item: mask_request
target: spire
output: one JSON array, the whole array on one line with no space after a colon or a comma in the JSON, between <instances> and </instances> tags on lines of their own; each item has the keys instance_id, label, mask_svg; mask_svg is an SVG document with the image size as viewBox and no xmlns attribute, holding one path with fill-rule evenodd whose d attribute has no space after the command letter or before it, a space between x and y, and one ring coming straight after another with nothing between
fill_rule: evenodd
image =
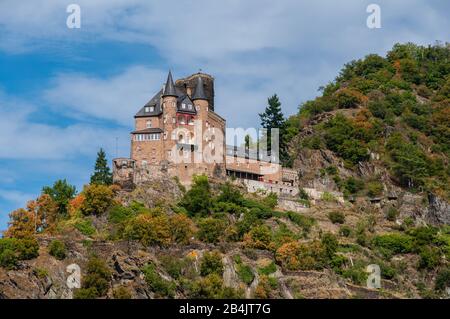
<instances>
[{"instance_id":1,"label":"spire","mask_svg":"<svg viewBox=\"0 0 450 319\"><path fill-rule=\"evenodd\" d=\"M202 99L205 100L207 99L204 90L203 81L201 76L199 75L198 74L197 81L195 91L192 97L192 100Z\"/></svg>"},{"instance_id":2,"label":"spire","mask_svg":"<svg viewBox=\"0 0 450 319\"><path fill-rule=\"evenodd\" d=\"M169 72L165 86L164 85L163 97L168 96L173 96L177 97L178 95L176 94L175 87L170 69Z\"/></svg>"}]
</instances>

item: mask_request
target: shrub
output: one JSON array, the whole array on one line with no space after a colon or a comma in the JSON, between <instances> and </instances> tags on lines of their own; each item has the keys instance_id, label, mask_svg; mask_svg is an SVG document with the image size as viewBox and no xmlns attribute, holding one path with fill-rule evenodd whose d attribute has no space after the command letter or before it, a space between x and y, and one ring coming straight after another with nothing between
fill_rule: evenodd
<instances>
[{"instance_id":1,"label":"shrub","mask_svg":"<svg viewBox=\"0 0 450 319\"><path fill-rule=\"evenodd\" d=\"M305 233L308 233L315 222L315 219L311 217L305 216L295 212L289 211L287 212L286 213L287 217L294 223L302 228Z\"/></svg>"},{"instance_id":2,"label":"shrub","mask_svg":"<svg viewBox=\"0 0 450 319\"><path fill-rule=\"evenodd\" d=\"M85 198L82 205L80 209L84 215L98 215L102 214L107 211L113 202L113 193L110 187L103 185L94 184L90 185L84 187L83 194Z\"/></svg>"},{"instance_id":3,"label":"shrub","mask_svg":"<svg viewBox=\"0 0 450 319\"><path fill-rule=\"evenodd\" d=\"M280 263L283 268L290 270L306 270L319 269L323 268L325 261L326 256L324 249L320 243L321 242L314 241L313 242L302 244L297 242L293 242L287 243L278 248L276 252L276 260Z\"/></svg>"},{"instance_id":4,"label":"shrub","mask_svg":"<svg viewBox=\"0 0 450 319\"><path fill-rule=\"evenodd\" d=\"M237 267L237 273L239 277L245 284L250 285L253 281L255 276L250 266L242 264L238 264Z\"/></svg>"},{"instance_id":5,"label":"shrub","mask_svg":"<svg viewBox=\"0 0 450 319\"><path fill-rule=\"evenodd\" d=\"M386 219L390 221L394 221L398 218L399 214L398 210L394 207L390 206L392 207L389 207L386 213Z\"/></svg>"},{"instance_id":6,"label":"shrub","mask_svg":"<svg viewBox=\"0 0 450 319\"><path fill-rule=\"evenodd\" d=\"M101 297L106 295L109 287L109 282L111 278L111 272L104 260L97 257L91 257L88 262L87 269L87 273L83 280L82 288L74 292L74 299L92 299Z\"/></svg>"},{"instance_id":7,"label":"shrub","mask_svg":"<svg viewBox=\"0 0 450 319\"><path fill-rule=\"evenodd\" d=\"M142 270L144 274L145 279L150 289L155 293L157 297L174 297L175 293L175 289L176 287L174 283L165 279L156 271L156 267L152 264L147 264Z\"/></svg>"},{"instance_id":8,"label":"shrub","mask_svg":"<svg viewBox=\"0 0 450 319\"><path fill-rule=\"evenodd\" d=\"M277 269L275 263L272 261L267 265L258 269L258 273L260 273L262 275L269 275L275 272L276 272Z\"/></svg>"},{"instance_id":9,"label":"shrub","mask_svg":"<svg viewBox=\"0 0 450 319\"><path fill-rule=\"evenodd\" d=\"M4 250L0 252L0 266L7 269L14 269L17 265L18 259L16 254L13 250L9 249L4 249Z\"/></svg>"},{"instance_id":10,"label":"shrub","mask_svg":"<svg viewBox=\"0 0 450 319\"><path fill-rule=\"evenodd\" d=\"M381 194L383 190L383 184L377 181L375 181L367 183L367 194L369 197L373 197L377 196Z\"/></svg>"},{"instance_id":11,"label":"shrub","mask_svg":"<svg viewBox=\"0 0 450 319\"><path fill-rule=\"evenodd\" d=\"M217 198L217 202L221 202L230 203L237 205L241 205L243 198L243 197L239 190L230 183L228 182L227 182L220 187L221 192L219 196Z\"/></svg>"},{"instance_id":12,"label":"shrub","mask_svg":"<svg viewBox=\"0 0 450 319\"><path fill-rule=\"evenodd\" d=\"M420 258L418 268L421 269L426 269L430 270L435 268L440 264L441 258L441 254L439 248L426 246L421 249L419 254Z\"/></svg>"},{"instance_id":13,"label":"shrub","mask_svg":"<svg viewBox=\"0 0 450 319\"><path fill-rule=\"evenodd\" d=\"M352 231L350 227L346 225L342 225L339 229L339 234L344 237L349 237L351 235Z\"/></svg>"},{"instance_id":14,"label":"shrub","mask_svg":"<svg viewBox=\"0 0 450 319\"><path fill-rule=\"evenodd\" d=\"M399 233L392 233L390 234L381 235L374 237L372 242L375 247L385 249L394 254L405 253L410 253L413 249L413 241L410 236Z\"/></svg>"},{"instance_id":15,"label":"shrub","mask_svg":"<svg viewBox=\"0 0 450 319\"><path fill-rule=\"evenodd\" d=\"M265 197L264 197L262 201L264 205L265 205L271 209L275 208L278 202L278 197L276 193L271 192Z\"/></svg>"},{"instance_id":16,"label":"shrub","mask_svg":"<svg viewBox=\"0 0 450 319\"><path fill-rule=\"evenodd\" d=\"M109 211L108 220L113 223L116 224L122 223L128 220L135 215L134 211L131 208L122 206L123 205L114 205Z\"/></svg>"},{"instance_id":17,"label":"shrub","mask_svg":"<svg viewBox=\"0 0 450 319\"><path fill-rule=\"evenodd\" d=\"M169 220L170 230L173 243L174 242L182 244L188 244L194 232L194 225L192 221L187 216L180 214L176 214L171 216Z\"/></svg>"},{"instance_id":18,"label":"shrub","mask_svg":"<svg viewBox=\"0 0 450 319\"><path fill-rule=\"evenodd\" d=\"M437 274L435 282L435 290L440 291L442 291L449 287L450 287L450 268L447 268L442 270Z\"/></svg>"},{"instance_id":19,"label":"shrub","mask_svg":"<svg viewBox=\"0 0 450 319\"><path fill-rule=\"evenodd\" d=\"M329 212L328 217L333 224L343 224L345 221L345 215L341 212L335 211L331 211L333 212Z\"/></svg>"},{"instance_id":20,"label":"shrub","mask_svg":"<svg viewBox=\"0 0 450 319\"><path fill-rule=\"evenodd\" d=\"M140 214L129 222L125 228L124 235L127 239L138 240L144 245L148 246L153 245L166 246L170 244L171 242L172 235L170 231L170 227L168 218L166 215L154 216L150 214Z\"/></svg>"},{"instance_id":21,"label":"shrub","mask_svg":"<svg viewBox=\"0 0 450 319\"><path fill-rule=\"evenodd\" d=\"M87 236L92 236L96 231L95 227L92 225L92 221L89 219L84 218L79 220L74 224L74 227L84 235Z\"/></svg>"},{"instance_id":22,"label":"shrub","mask_svg":"<svg viewBox=\"0 0 450 319\"><path fill-rule=\"evenodd\" d=\"M334 201L336 201L336 199L334 195L329 192L323 192L321 196L321 200L329 202Z\"/></svg>"},{"instance_id":23,"label":"shrub","mask_svg":"<svg viewBox=\"0 0 450 319\"><path fill-rule=\"evenodd\" d=\"M200 273L202 276L206 276L210 274L216 274L221 276L223 272L223 267L222 258L220 253L216 251L212 252L205 252L201 260L200 267Z\"/></svg>"},{"instance_id":24,"label":"shrub","mask_svg":"<svg viewBox=\"0 0 450 319\"><path fill-rule=\"evenodd\" d=\"M126 287L122 286L119 286L113 290L113 295L114 299L132 299L132 295L130 291Z\"/></svg>"},{"instance_id":25,"label":"shrub","mask_svg":"<svg viewBox=\"0 0 450 319\"><path fill-rule=\"evenodd\" d=\"M230 287L224 287L222 278L216 274L210 274L207 276L199 279L189 284L188 289L189 293L188 297L194 299L235 299L242 298L243 294L241 290L236 290Z\"/></svg>"},{"instance_id":26,"label":"shrub","mask_svg":"<svg viewBox=\"0 0 450 319\"><path fill-rule=\"evenodd\" d=\"M181 277L183 270L186 265L187 264L185 259L180 259L170 255L163 255L159 259L164 269L171 277L175 279L179 279Z\"/></svg>"},{"instance_id":27,"label":"shrub","mask_svg":"<svg viewBox=\"0 0 450 319\"><path fill-rule=\"evenodd\" d=\"M49 244L48 251L49 249L49 254L59 260L63 260L66 256L66 247L64 243L58 240L54 240Z\"/></svg>"},{"instance_id":28,"label":"shrub","mask_svg":"<svg viewBox=\"0 0 450 319\"><path fill-rule=\"evenodd\" d=\"M328 233L323 234L321 240L321 244L323 248L328 259L331 259L334 255L337 249L338 245L339 244L337 239L336 236L331 233L327 232Z\"/></svg>"},{"instance_id":29,"label":"shrub","mask_svg":"<svg viewBox=\"0 0 450 319\"><path fill-rule=\"evenodd\" d=\"M261 225L253 228L244 237L244 242L246 247L260 249L268 249L271 242L272 236L270 229L265 225Z\"/></svg>"},{"instance_id":30,"label":"shrub","mask_svg":"<svg viewBox=\"0 0 450 319\"><path fill-rule=\"evenodd\" d=\"M67 216L68 208L69 201L74 198L76 194L76 190L75 186L71 185L65 180L59 180L54 183L52 187L46 186L42 188L42 193L50 196L58 206L58 213L62 216Z\"/></svg>"},{"instance_id":31,"label":"shrub","mask_svg":"<svg viewBox=\"0 0 450 319\"><path fill-rule=\"evenodd\" d=\"M224 221L219 219L211 218L202 218L198 223L199 230L197 235L200 240L209 243L217 243L223 236L225 231L226 225Z\"/></svg>"},{"instance_id":32,"label":"shrub","mask_svg":"<svg viewBox=\"0 0 450 319\"><path fill-rule=\"evenodd\" d=\"M186 192L181 201L180 206L184 207L188 212L190 216L199 216L203 217L208 215L211 209L212 197L209 182L207 176L203 175L193 176L193 184L190 190Z\"/></svg>"}]
</instances>

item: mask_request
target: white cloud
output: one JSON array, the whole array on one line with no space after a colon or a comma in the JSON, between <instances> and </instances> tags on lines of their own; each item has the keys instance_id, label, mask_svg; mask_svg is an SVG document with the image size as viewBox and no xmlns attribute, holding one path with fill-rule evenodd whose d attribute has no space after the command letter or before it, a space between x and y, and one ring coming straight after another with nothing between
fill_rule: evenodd
<instances>
[{"instance_id":1,"label":"white cloud","mask_svg":"<svg viewBox=\"0 0 450 319\"><path fill-rule=\"evenodd\" d=\"M18 207L22 207L30 200L36 197L35 194L25 193L20 191L14 190L10 190L0 189L0 198L7 201L12 203L13 204Z\"/></svg>"},{"instance_id":2,"label":"white cloud","mask_svg":"<svg viewBox=\"0 0 450 319\"><path fill-rule=\"evenodd\" d=\"M63 127L40 123L33 122L33 115L41 110L36 107L26 103L14 97L6 95L0 92L0 159L66 159L74 156L95 154L96 150L100 147L106 145L113 145L115 137L123 135L126 130L109 129L86 124L74 124Z\"/></svg>"}]
</instances>

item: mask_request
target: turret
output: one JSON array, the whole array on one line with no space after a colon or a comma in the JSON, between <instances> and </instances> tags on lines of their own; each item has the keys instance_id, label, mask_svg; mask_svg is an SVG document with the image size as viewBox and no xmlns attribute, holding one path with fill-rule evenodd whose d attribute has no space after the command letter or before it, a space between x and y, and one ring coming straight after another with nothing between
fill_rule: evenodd
<instances>
[{"instance_id":1,"label":"turret","mask_svg":"<svg viewBox=\"0 0 450 319\"><path fill-rule=\"evenodd\" d=\"M176 92L175 87L172 76L171 71L169 71L169 72L166 83L164 87L163 93L162 96L163 98L166 97L170 96L174 97L178 97L177 93Z\"/></svg>"}]
</instances>

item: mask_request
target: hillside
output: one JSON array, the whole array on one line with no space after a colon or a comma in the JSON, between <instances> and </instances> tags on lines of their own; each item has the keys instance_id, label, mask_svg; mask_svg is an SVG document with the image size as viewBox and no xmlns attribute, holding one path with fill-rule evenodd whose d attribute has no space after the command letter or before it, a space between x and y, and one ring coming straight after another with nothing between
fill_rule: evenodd
<instances>
[{"instance_id":1,"label":"hillside","mask_svg":"<svg viewBox=\"0 0 450 319\"><path fill-rule=\"evenodd\" d=\"M238 180L222 181L197 175L188 191L175 179L159 177L128 192L110 184L110 174L105 168L79 193L65 180L43 189L42 195L23 208L10 213L10 225L0 242L0 298L384 298L449 298L445 288L450 287L450 198L448 161L450 153L450 53L448 47L438 46L423 47L407 44L394 46L385 58L374 55L346 64L335 80L323 88L321 96L302 105L298 114L288 119L284 137L289 148L290 163L300 176L300 197L279 198L273 193L249 193ZM77 264L81 270L81 289L70 289L67 285L67 266ZM381 272L381 289L367 288L367 265L379 265Z\"/></svg>"}]
</instances>

